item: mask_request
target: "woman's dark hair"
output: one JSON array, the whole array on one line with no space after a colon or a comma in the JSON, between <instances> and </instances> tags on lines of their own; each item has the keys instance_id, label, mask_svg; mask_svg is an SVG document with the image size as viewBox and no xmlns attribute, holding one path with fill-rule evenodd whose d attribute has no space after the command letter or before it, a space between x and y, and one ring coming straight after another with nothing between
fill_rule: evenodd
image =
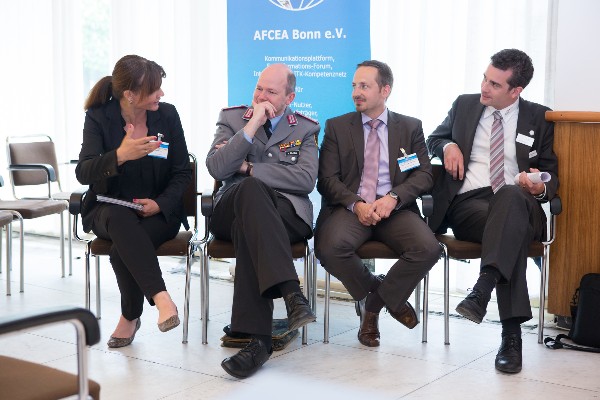
<instances>
[{"instance_id":1,"label":"woman's dark hair","mask_svg":"<svg viewBox=\"0 0 600 400\"><path fill-rule=\"evenodd\" d=\"M155 62L136 55L127 55L118 60L114 68L111 76L107 76L99 80L90 91L89 95L84 104L84 110L107 103L111 98L122 99L124 91L129 90L139 94L141 98L145 98L160 88L162 84L162 79L167 76L163 68Z\"/></svg>"}]
</instances>

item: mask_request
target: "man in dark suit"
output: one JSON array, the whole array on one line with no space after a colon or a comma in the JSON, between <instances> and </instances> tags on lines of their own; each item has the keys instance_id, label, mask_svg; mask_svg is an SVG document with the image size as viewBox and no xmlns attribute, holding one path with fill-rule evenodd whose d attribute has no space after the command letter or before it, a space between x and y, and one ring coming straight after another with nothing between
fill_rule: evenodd
<instances>
[{"instance_id":1,"label":"man in dark suit","mask_svg":"<svg viewBox=\"0 0 600 400\"><path fill-rule=\"evenodd\" d=\"M244 378L252 374L270 357L272 350L273 299L283 297L286 305L289 330L294 330L317 320L300 288L298 277L294 268L290 244L312 237L313 207L308 196L314 189L318 167L316 137L320 129L318 123L290 110L289 105L295 98L296 78L290 69L282 64L272 64L261 72L254 93L252 107L235 107L223 109L219 116L214 140L206 160L208 170L215 180L224 181L216 196L216 203L209 228L217 238L233 242L236 256L236 268L231 323L231 331L252 335L251 343L235 355L224 360L221 365L232 376Z\"/></svg>"},{"instance_id":2,"label":"man in dark suit","mask_svg":"<svg viewBox=\"0 0 600 400\"><path fill-rule=\"evenodd\" d=\"M320 152L318 190L322 197L322 205L315 231L315 252L324 268L341 281L359 305L360 327L357 338L365 346L374 347L380 344L378 321L380 311L384 306L394 318L411 329L418 323L415 311L407 300L416 286L438 260L441 252L439 244L421 216L415 201L418 196L430 190L432 186L432 175L420 120L389 111L385 104L392 90L393 78L391 69L384 63L372 60L359 64L353 79L353 97L356 111L328 120ZM355 252L365 242L372 239L383 242L402 256L383 279L372 274Z\"/></svg>"},{"instance_id":3,"label":"man in dark suit","mask_svg":"<svg viewBox=\"0 0 600 400\"><path fill-rule=\"evenodd\" d=\"M429 152L443 161L445 172L436 180L433 191L435 212L429 221L434 232L444 232L450 227L457 239L482 243L482 251L480 275L472 291L457 307L457 312L473 322L480 323L485 315L492 290L496 288L500 318L502 323L502 342L495 361L496 370L515 374L522 369L522 345L520 324L532 318L526 279L526 266L528 247L532 240L541 240L545 234L546 219L541 204L554 196L558 187L557 158L553 151L553 124L544 120L547 107L520 99L520 95L533 76L534 68L528 55L517 49L505 49L492 56L490 64L484 73L480 94L461 95L455 101L445 120L426 140ZM530 179L527 173L535 173L540 171L549 172L551 179L545 183Z\"/></svg>"}]
</instances>

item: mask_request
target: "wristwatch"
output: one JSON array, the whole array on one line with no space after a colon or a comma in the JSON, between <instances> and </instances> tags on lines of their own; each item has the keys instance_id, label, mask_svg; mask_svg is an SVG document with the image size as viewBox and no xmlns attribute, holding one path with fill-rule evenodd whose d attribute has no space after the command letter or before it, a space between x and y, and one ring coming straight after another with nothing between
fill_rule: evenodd
<instances>
[{"instance_id":1,"label":"wristwatch","mask_svg":"<svg viewBox=\"0 0 600 400\"><path fill-rule=\"evenodd\" d=\"M392 191L390 191L386 194L388 195L398 202L399 202L399 198L398 194Z\"/></svg>"}]
</instances>

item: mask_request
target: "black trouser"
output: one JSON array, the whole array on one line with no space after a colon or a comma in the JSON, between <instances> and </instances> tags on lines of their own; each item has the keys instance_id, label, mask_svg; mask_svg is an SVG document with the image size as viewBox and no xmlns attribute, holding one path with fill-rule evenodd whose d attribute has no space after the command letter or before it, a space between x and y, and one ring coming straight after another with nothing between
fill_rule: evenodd
<instances>
[{"instance_id":1,"label":"black trouser","mask_svg":"<svg viewBox=\"0 0 600 400\"><path fill-rule=\"evenodd\" d=\"M144 295L150 304L154 305L152 297L166 288L155 251L161 244L175 237L180 227L180 222L175 220L168 223L162 213L146 218L139 217L133 209L117 205L100 204L95 212L92 230L100 238L113 241L113 245L110 251L110 261L116 276L121 295L121 307L123 316L128 320L133 320L141 316L143 309Z\"/></svg>"},{"instance_id":2,"label":"black trouser","mask_svg":"<svg viewBox=\"0 0 600 400\"><path fill-rule=\"evenodd\" d=\"M502 278L496 288L500 319L517 318L522 322L532 318L526 279L527 256L530 243L534 240L541 240L544 235L546 217L538 201L520 187L515 185L505 185L494 195L490 187L470 191L455 197L447 212L447 219L457 239L482 243L481 267L488 265L495 267L500 271Z\"/></svg>"},{"instance_id":3,"label":"black trouser","mask_svg":"<svg viewBox=\"0 0 600 400\"><path fill-rule=\"evenodd\" d=\"M298 216L289 200L275 191L258 179L249 177L225 192L215 207L209 226L215 237L233 242L236 256L236 268L234 284L234 295L232 308L231 327L233 331L261 335L272 335L273 298L282 297L276 285L283 282L298 279L293 263L290 244L312 236L311 228Z\"/></svg>"}]
</instances>

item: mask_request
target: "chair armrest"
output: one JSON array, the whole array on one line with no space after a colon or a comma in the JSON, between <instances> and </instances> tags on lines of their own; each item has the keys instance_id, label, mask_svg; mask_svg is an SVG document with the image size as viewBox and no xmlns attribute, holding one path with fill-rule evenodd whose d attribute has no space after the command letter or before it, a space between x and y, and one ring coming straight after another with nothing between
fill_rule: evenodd
<instances>
[{"instance_id":1,"label":"chair armrest","mask_svg":"<svg viewBox=\"0 0 600 400\"><path fill-rule=\"evenodd\" d=\"M428 194L423 194L425 195L420 196L421 200L421 206L422 210L421 210L424 217L428 218L429 217L433 214L433 199L432 195Z\"/></svg>"},{"instance_id":2,"label":"chair armrest","mask_svg":"<svg viewBox=\"0 0 600 400\"><path fill-rule=\"evenodd\" d=\"M87 193L88 189L87 187L81 187L71 192L69 203L69 212L74 215L78 215L81 214L81 208L82 202L84 198Z\"/></svg>"},{"instance_id":3,"label":"chair armrest","mask_svg":"<svg viewBox=\"0 0 600 400\"><path fill-rule=\"evenodd\" d=\"M562 211L562 203L560 198L557 194L553 199L550 200L550 213L553 215L559 215Z\"/></svg>"},{"instance_id":4,"label":"chair armrest","mask_svg":"<svg viewBox=\"0 0 600 400\"><path fill-rule=\"evenodd\" d=\"M57 178L56 176L56 172L53 167L49 164L40 164L29 163L25 164L12 164L8 166L8 171L29 170L45 170L48 177L48 181L52 182L56 182Z\"/></svg>"},{"instance_id":5,"label":"chair armrest","mask_svg":"<svg viewBox=\"0 0 600 400\"><path fill-rule=\"evenodd\" d=\"M79 321L84 328L86 345L93 345L99 342L100 338L100 331L98 322L95 316L88 310L80 307L64 306L48 308L33 312L21 313L19 315L3 317L0 318L0 334L8 333L39 326L60 322Z\"/></svg>"},{"instance_id":6,"label":"chair armrest","mask_svg":"<svg viewBox=\"0 0 600 400\"><path fill-rule=\"evenodd\" d=\"M201 206L201 212L203 216L209 218L212 216L214 203L213 195L212 191L207 191L202 193L201 194L200 202Z\"/></svg>"}]
</instances>

